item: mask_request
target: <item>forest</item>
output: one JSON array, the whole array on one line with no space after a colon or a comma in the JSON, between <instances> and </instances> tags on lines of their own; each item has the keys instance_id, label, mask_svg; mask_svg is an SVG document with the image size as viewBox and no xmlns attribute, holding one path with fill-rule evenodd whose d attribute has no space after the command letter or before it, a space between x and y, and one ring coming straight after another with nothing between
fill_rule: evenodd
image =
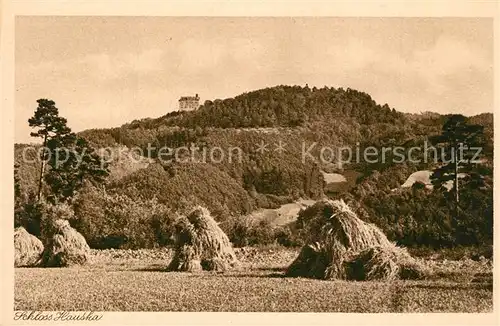
<instances>
[{"instance_id":1,"label":"forest","mask_svg":"<svg viewBox=\"0 0 500 326\"><path fill-rule=\"evenodd\" d=\"M235 245L261 245L275 243L287 246L301 246L304 241L300 222L275 226L266 221L250 223L247 216L255 210L276 208L303 198L317 200L323 198L344 199L362 219L379 226L390 240L408 247L446 248L456 246L491 246L493 239L493 114L484 114L464 118L463 125L481 126L482 164L473 168L480 177L481 185L471 178L460 179L460 203L455 205L452 192L438 187L431 189L418 182L408 189L400 187L413 172L439 169L438 162L396 163L390 158L378 163L354 162L338 166L310 160L302 162L300 152L303 144L318 143L312 154L317 157L321 146L358 148L397 146L404 148L421 147L443 133L444 125L454 117L434 113L410 114L399 112L387 104L379 105L368 94L348 88L323 88L282 85L244 93L233 98L208 100L196 110L188 112L175 111L158 118L149 118L133 121L118 128L88 130L62 137L78 151L85 146L96 155L88 157L88 174L99 150L106 148L113 150L124 149L127 154L134 148L196 146L200 148L228 148L236 146L242 149L242 161L199 164L194 162L163 162L155 150L140 163L126 155L108 165L102 178L73 178L71 183L63 183L71 175L62 170L48 169L53 184L60 185L56 190L45 181L40 189L40 164L34 151L28 152L32 160L28 164L22 157L27 144L15 144L15 226L24 226L30 233L39 236L44 205L58 205L68 212L71 225L82 234L92 248L150 248L172 244L172 226L177 216L197 205L207 207ZM322 172L336 173L347 176L348 182L334 191L327 191ZM259 153L255 145L260 143L275 144L279 139L287 143L287 151ZM64 187L66 194L52 203L40 203L40 196L48 198L55 192L61 192Z\"/></svg>"}]
</instances>

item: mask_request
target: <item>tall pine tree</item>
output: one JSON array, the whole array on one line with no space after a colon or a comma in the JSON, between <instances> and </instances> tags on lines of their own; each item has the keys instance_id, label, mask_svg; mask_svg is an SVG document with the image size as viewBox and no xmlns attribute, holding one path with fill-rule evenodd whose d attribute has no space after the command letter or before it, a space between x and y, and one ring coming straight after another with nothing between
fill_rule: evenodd
<instances>
[{"instance_id":1,"label":"tall pine tree","mask_svg":"<svg viewBox=\"0 0 500 326\"><path fill-rule=\"evenodd\" d=\"M28 121L30 127L37 128L37 132L32 132L29 134L33 137L42 138L42 145L40 173L38 183L37 200L40 200L42 192L43 178L45 172L46 162L50 154L47 150L47 144L54 139L64 137L71 133L71 129L66 126L67 120L59 115L58 109L55 105L54 101L46 99L37 99L38 106L33 116Z\"/></svg>"},{"instance_id":2,"label":"tall pine tree","mask_svg":"<svg viewBox=\"0 0 500 326\"><path fill-rule=\"evenodd\" d=\"M467 183L474 182L476 186L481 184L482 180L479 163L483 156L482 149L484 142L483 126L468 123L467 117L460 115L450 115L443 125L441 134L430 139L432 144L440 149L438 157L439 167L434 170L431 179L435 189L443 189L445 184L451 181L453 185L452 191L454 196L455 209L458 210L460 198L459 194L461 182Z\"/></svg>"},{"instance_id":3,"label":"tall pine tree","mask_svg":"<svg viewBox=\"0 0 500 326\"><path fill-rule=\"evenodd\" d=\"M66 201L72 198L75 194L84 184L85 179L91 182L102 182L108 174L108 170L107 165L95 151L84 139L79 137L66 125L67 121L65 118L59 116L58 110L53 101L45 99L39 99L37 109L33 117L28 120L30 126L39 130L32 132L30 136L43 138L41 158L42 161L39 180L38 193L38 201L42 197L43 180L49 186L50 192L46 199L54 203ZM46 164L50 165L48 171L45 171Z\"/></svg>"}]
</instances>

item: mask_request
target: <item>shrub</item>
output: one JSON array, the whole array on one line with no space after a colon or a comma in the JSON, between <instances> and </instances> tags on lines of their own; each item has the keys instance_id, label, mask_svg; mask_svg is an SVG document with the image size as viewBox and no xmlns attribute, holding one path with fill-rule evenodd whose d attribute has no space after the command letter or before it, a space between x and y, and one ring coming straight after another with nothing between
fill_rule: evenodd
<instances>
[{"instance_id":1,"label":"shrub","mask_svg":"<svg viewBox=\"0 0 500 326\"><path fill-rule=\"evenodd\" d=\"M251 216L240 217L232 218L229 223L225 223L225 227L227 230L230 239L233 244L238 247L261 245L271 244L275 242L275 229L268 220L256 220Z\"/></svg>"},{"instance_id":2,"label":"shrub","mask_svg":"<svg viewBox=\"0 0 500 326\"><path fill-rule=\"evenodd\" d=\"M274 229L274 237L277 244L287 247L300 246L300 244L294 236L294 235L290 226L279 226Z\"/></svg>"},{"instance_id":3,"label":"shrub","mask_svg":"<svg viewBox=\"0 0 500 326\"><path fill-rule=\"evenodd\" d=\"M76 217L75 226L87 239L92 248L123 248L127 249L148 248L170 244L171 240L172 223L175 219L175 215L166 206L161 204L154 198L149 200L133 199L125 195L113 194L94 188L90 188L75 202L75 211Z\"/></svg>"},{"instance_id":4,"label":"shrub","mask_svg":"<svg viewBox=\"0 0 500 326\"><path fill-rule=\"evenodd\" d=\"M28 233L32 234L38 237L42 236L41 235L41 224L43 212L44 207L42 203L37 202L33 199L25 203L24 203L21 209L15 213L14 220L14 227L22 227L26 229Z\"/></svg>"}]
</instances>

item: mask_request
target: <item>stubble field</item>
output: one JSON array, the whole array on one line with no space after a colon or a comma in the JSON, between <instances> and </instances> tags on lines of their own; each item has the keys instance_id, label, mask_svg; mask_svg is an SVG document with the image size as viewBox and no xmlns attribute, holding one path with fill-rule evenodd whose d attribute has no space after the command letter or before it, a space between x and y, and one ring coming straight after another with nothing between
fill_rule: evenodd
<instances>
[{"instance_id":1,"label":"stubble field","mask_svg":"<svg viewBox=\"0 0 500 326\"><path fill-rule=\"evenodd\" d=\"M17 268L15 272L15 310L172 311L297 312L493 312L492 262L488 260L473 261L468 259L453 261L438 258L428 259L427 264L437 271L433 279L422 281L365 282L328 281L283 277L284 268L297 256L297 249L274 248L246 248L236 250L241 263L240 269L223 274L206 272L194 274L166 272L165 268L171 257L171 251L166 249L129 251L125 250L93 250L92 263L84 267L72 268Z\"/></svg>"}]
</instances>

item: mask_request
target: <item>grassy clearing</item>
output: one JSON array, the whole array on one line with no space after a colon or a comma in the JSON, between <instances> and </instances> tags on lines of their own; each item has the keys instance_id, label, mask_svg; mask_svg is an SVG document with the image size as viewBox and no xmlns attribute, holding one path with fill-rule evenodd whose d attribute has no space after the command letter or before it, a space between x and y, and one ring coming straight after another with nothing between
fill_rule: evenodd
<instances>
[{"instance_id":1,"label":"grassy clearing","mask_svg":"<svg viewBox=\"0 0 500 326\"><path fill-rule=\"evenodd\" d=\"M223 274L206 272L199 274L165 272L167 252L153 254L147 259L142 259L135 254L109 253L96 258L92 266L62 269L52 268L16 268L15 279L15 310L83 310L106 311L236 311L353 312L491 312L493 308L492 299L491 271L472 263L465 264L463 270L478 277L454 278L444 276L433 281L364 282L326 281L298 278L283 278L283 269L294 257L294 251L271 249L259 250L237 251L243 266L241 270ZM457 270L454 265L450 270ZM477 270L485 271L477 274Z\"/></svg>"}]
</instances>

